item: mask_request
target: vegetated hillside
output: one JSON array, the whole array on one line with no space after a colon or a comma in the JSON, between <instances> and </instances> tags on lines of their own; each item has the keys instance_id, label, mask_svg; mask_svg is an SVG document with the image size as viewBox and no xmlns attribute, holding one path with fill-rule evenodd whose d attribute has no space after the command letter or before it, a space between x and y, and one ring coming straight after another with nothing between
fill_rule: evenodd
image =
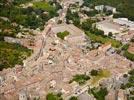
<instances>
[{"instance_id":1,"label":"vegetated hillside","mask_svg":"<svg viewBox=\"0 0 134 100\"><path fill-rule=\"evenodd\" d=\"M33 6L26 7L28 6L24 4L27 3L28 3L33 0L13 0L15 1L9 0L0 0L0 18L3 17L5 18L1 19L0 20L0 26L2 26L1 32L0 35L2 34L10 36L14 36L18 33L20 29L19 30L19 25L21 25L25 27L26 28L35 29L39 28L42 29L44 28L44 24L51 18L57 15L57 10L60 9L59 4L56 4L55 8L53 5L54 2L39 1L35 2L30 2L33 3ZM11 23L15 23L17 24L15 28L16 29L15 31ZM7 24L2 24L5 23Z\"/></svg>"},{"instance_id":2,"label":"vegetated hillside","mask_svg":"<svg viewBox=\"0 0 134 100\"><path fill-rule=\"evenodd\" d=\"M14 5L17 5L25 3L32 1L33 0L0 0L0 5L12 5L10 4Z\"/></svg>"},{"instance_id":3,"label":"vegetated hillside","mask_svg":"<svg viewBox=\"0 0 134 100\"><path fill-rule=\"evenodd\" d=\"M118 11L122 13L119 14L115 16L118 17L125 17L129 18L129 19L134 21L134 0L83 0L85 1L84 4L84 5L88 6L91 5L95 6L93 5L100 5L101 4L105 5L109 5L117 8Z\"/></svg>"},{"instance_id":4,"label":"vegetated hillside","mask_svg":"<svg viewBox=\"0 0 134 100\"><path fill-rule=\"evenodd\" d=\"M4 68L9 68L10 67L11 68L15 66L17 64L22 65L23 64L23 60L27 58L26 57L30 56L32 52L32 50L28 49L25 47L18 44L12 43L7 43L3 41L0 41L0 71Z\"/></svg>"},{"instance_id":5,"label":"vegetated hillside","mask_svg":"<svg viewBox=\"0 0 134 100\"><path fill-rule=\"evenodd\" d=\"M57 16L57 10L61 8L60 4L55 2L49 1L50 2L45 1L41 1L25 0L0 0L0 71L4 69L5 68L9 68L13 67L17 64L21 65L23 64L23 60L30 56L32 52L33 51L25 47L15 43L8 43L4 41L4 37L7 36L16 38L18 34L19 33L23 34L27 33L31 34L29 30L30 29L35 29L39 28L42 29L44 28L44 24L51 18L55 16ZM30 4L33 6L28 6ZM52 5L55 4L55 6Z\"/></svg>"}]
</instances>

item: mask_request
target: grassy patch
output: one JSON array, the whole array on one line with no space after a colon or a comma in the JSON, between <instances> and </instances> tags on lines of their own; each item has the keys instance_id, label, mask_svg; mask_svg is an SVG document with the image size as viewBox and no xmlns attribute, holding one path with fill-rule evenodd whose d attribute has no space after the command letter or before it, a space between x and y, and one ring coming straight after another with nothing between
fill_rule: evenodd
<instances>
[{"instance_id":1,"label":"grassy patch","mask_svg":"<svg viewBox=\"0 0 134 100\"><path fill-rule=\"evenodd\" d=\"M109 42L111 42L113 47L116 47L117 48L121 46L122 45L121 42L108 37L104 37L100 35L93 34L89 32L86 32L87 36L89 36L91 39L92 40L96 42L103 43L103 44Z\"/></svg>"},{"instance_id":2,"label":"grassy patch","mask_svg":"<svg viewBox=\"0 0 134 100\"><path fill-rule=\"evenodd\" d=\"M61 38L63 41L65 37L69 35L69 32L67 31L63 31L65 32L61 32L57 33L57 37Z\"/></svg>"},{"instance_id":3,"label":"grassy patch","mask_svg":"<svg viewBox=\"0 0 134 100\"><path fill-rule=\"evenodd\" d=\"M134 61L134 54L131 53L126 50L123 55L128 59L132 61Z\"/></svg>"},{"instance_id":4,"label":"grassy patch","mask_svg":"<svg viewBox=\"0 0 134 100\"><path fill-rule=\"evenodd\" d=\"M54 11L55 9L53 6L48 3L44 1L39 1L41 2L35 2L33 3L33 7L37 9L41 9L49 12L50 11Z\"/></svg>"},{"instance_id":5,"label":"grassy patch","mask_svg":"<svg viewBox=\"0 0 134 100\"><path fill-rule=\"evenodd\" d=\"M63 100L63 97L62 99L61 94L59 94L49 93L48 95L47 93L46 100Z\"/></svg>"},{"instance_id":6,"label":"grassy patch","mask_svg":"<svg viewBox=\"0 0 134 100\"><path fill-rule=\"evenodd\" d=\"M100 79L109 77L110 75L110 71L109 71L106 69L102 69L98 70L98 71L96 76L92 76L91 80L91 84L93 84L93 85L97 83Z\"/></svg>"},{"instance_id":7,"label":"grassy patch","mask_svg":"<svg viewBox=\"0 0 134 100\"><path fill-rule=\"evenodd\" d=\"M27 48L22 46L18 44L12 44L1 41L0 42L0 70L2 70L3 68L7 68L11 67L9 68L16 66L14 65L18 64L22 65L23 64L23 60L27 58L26 57L30 56L32 52L32 50L27 49Z\"/></svg>"},{"instance_id":8,"label":"grassy patch","mask_svg":"<svg viewBox=\"0 0 134 100\"><path fill-rule=\"evenodd\" d=\"M129 44L126 44L122 46L122 50L127 50L129 48Z\"/></svg>"}]
</instances>

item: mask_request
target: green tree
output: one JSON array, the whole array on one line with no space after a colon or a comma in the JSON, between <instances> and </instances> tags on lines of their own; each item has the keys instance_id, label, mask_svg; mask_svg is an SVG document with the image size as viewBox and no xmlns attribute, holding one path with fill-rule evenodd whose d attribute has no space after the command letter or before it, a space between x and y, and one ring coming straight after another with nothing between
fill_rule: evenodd
<instances>
[{"instance_id":1,"label":"green tree","mask_svg":"<svg viewBox=\"0 0 134 100\"><path fill-rule=\"evenodd\" d=\"M72 81L76 81L77 82L81 85L85 84L86 81L90 79L91 78L87 75L83 74L78 74L74 76L73 77Z\"/></svg>"},{"instance_id":2,"label":"green tree","mask_svg":"<svg viewBox=\"0 0 134 100\"><path fill-rule=\"evenodd\" d=\"M97 100L105 100L105 97L108 93L107 88L102 88L102 86L99 90L95 88L91 89L91 93L93 94L96 99Z\"/></svg>"},{"instance_id":3,"label":"green tree","mask_svg":"<svg viewBox=\"0 0 134 100\"><path fill-rule=\"evenodd\" d=\"M129 44L126 44L122 46L122 50L126 50L125 51L129 48Z\"/></svg>"},{"instance_id":4,"label":"green tree","mask_svg":"<svg viewBox=\"0 0 134 100\"><path fill-rule=\"evenodd\" d=\"M95 69L91 70L91 76L97 76L98 74L98 70L93 70Z\"/></svg>"},{"instance_id":5,"label":"green tree","mask_svg":"<svg viewBox=\"0 0 134 100\"><path fill-rule=\"evenodd\" d=\"M46 100L63 100L63 97L62 99L61 94L48 93L46 97Z\"/></svg>"},{"instance_id":6,"label":"green tree","mask_svg":"<svg viewBox=\"0 0 134 100\"><path fill-rule=\"evenodd\" d=\"M78 98L74 96L73 96L68 99L70 100L78 100Z\"/></svg>"},{"instance_id":7,"label":"green tree","mask_svg":"<svg viewBox=\"0 0 134 100\"><path fill-rule=\"evenodd\" d=\"M90 31L94 29L92 26L92 24L96 22L96 21L89 19L85 20L87 21L82 22L81 27L82 29L86 31Z\"/></svg>"},{"instance_id":8,"label":"green tree","mask_svg":"<svg viewBox=\"0 0 134 100\"><path fill-rule=\"evenodd\" d=\"M26 26L30 26L30 28L35 29L41 25L42 25L42 19L38 17L37 16L36 14L33 14L29 15L26 19Z\"/></svg>"},{"instance_id":9,"label":"green tree","mask_svg":"<svg viewBox=\"0 0 134 100\"><path fill-rule=\"evenodd\" d=\"M49 93L48 95L47 93L46 100L57 100L57 98L53 93Z\"/></svg>"},{"instance_id":10,"label":"green tree","mask_svg":"<svg viewBox=\"0 0 134 100\"><path fill-rule=\"evenodd\" d=\"M112 32L109 32L108 35L110 37L114 36L113 35Z\"/></svg>"}]
</instances>

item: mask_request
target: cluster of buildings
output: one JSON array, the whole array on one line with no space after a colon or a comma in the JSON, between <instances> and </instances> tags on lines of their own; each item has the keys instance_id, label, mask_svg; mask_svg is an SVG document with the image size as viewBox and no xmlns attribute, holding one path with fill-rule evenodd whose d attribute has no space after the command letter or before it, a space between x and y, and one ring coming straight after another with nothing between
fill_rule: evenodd
<instances>
[{"instance_id":1,"label":"cluster of buildings","mask_svg":"<svg viewBox=\"0 0 134 100\"><path fill-rule=\"evenodd\" d=\"M98 69L102 68L110 70L112 74L112 75L109 79L113 78L113 77L118 79L122 74L123 73L127 72L130 66L130 64L134 65L134 63L128 60L123 57L109 51L113 48L112 47L110 43L108 43L103 45L98 49L92 50L88 52L84 52L82 51L87 49L82 45L86 45L85 37L82 30L71 24L67 25L68 24L63 24L59 25L56 25L52 26L51 30L48 37L46 39L46 44L43 50L43 55L38 60L33 63L29 64L29 66L22 67L22 66L15 67L11 69L3 70L0 75L0 87L1 89L0 94L5 98L8 100L14 99L13 100L19 99L20 100L26 100L40 97L41 100L43 100L49 91L50 92L60 92L62 93L64 98L68 98L72 95L76 95L81 100L90 98L94 99L94 97L93 96L89 96L86 94L88 89L88 85L92 85L91 84L87 84L81 87L78 83L74 82L70 84L69 85L69 81L73 78L74 75L79 74L88 73L93 69ZM67 39L64 40L59 39L56 34L59 32L64 32L62 31L67 31L71 33L65 38Z\"/></svg>"},{"instance_id":2,"label":"cluster of buildings","mask_svg":"<svg viewBox=\"0 0 134 100\"><path fill-rule=\"evenodd\" d=\"M110 70L111 76L98 82L99 83L108 87L109 91L107 96L106 95L106 100L115 100L111 98L117 97L117 99L125 100L124 91L119 90L117 91L110 90L118 86L119 84L125 80L120 80L123 74L128 72L128 70L134 67L134 62L131 61L117 54L115 50L110 43L102 44L97 44L96 48L92 50L87 50L89 45L93 45L90 39L87 38L82 30L72 24L62 24L55 25L50 24L42 34L45 40L44 44L40 41L36 42L36 48L44 47L40 50L42 51L42 56L32 62L31 63L31 59L27 61L29 63L22 66L16 65L16 67L9 69L4 69L0 74L0 99L5 100L27 100L36 98L40 98L40 100L44 100L45 96L50 92L62 93L63 98L66 100L71 96L75 95L80 100L96 100L92 95L87 94L89 87L93 85L91 82L87 82L85 85L81 86L76 82L69 83L73 76L77 74L81 74L88 73L93 69L105 69ZM125 42L130 41L134 34L134 23L128 20L123 18L117 19L110 19L101 21L96 23L96 27L104 31L105 35L108 35L111 31L115 37L119 39L117 40L121 40ZM116 8L108 6L101 5L99 6L95 6L95 10L101 11L105 9L114 13L116 13ZM65 37L65 40L60 39L57 35L57 33L65 31L69 32L69 35ZM82 5L82 0L67 0L69 1L62 1L68 3L74 3L79 2L80 5ZM17 40L13 40L8 37L4 39L10 42L20 42ZM128 50L131 52L134 52L134 46L132 43ZM61 13L61 17L64 18L66 13L65 12ZM66 10L67 10L66 6L64 10ZM39 37L38 40L42 40ZM47 37L44 36L47 34Z\"/></svg>"},{"instance_id":3,"label":"cluster of buildings","mask_svg":"<svg viewBox=\"0 0 134 100\"><path fill-rule=\"evenodd\" d=\"M106 16L100 13L95 15L96 16L91 17L86 15L86 14L81 13L81 11L84 12L82 11L86 11L88 12L96 10L100 12L101 12L105 11L103 10L110 11L113 13L118 13L115 7L110 6L106 5L98 5L93 8L95 9L88 8L90 7L85 7L85 6L79 9L77 10L79 10L79 14L81 22L84 20L92 18L90 19L96 19L100 20L96 23L96 28L101 29L99 30L103 30L105 35L108 35L112 33L112 37L115 39L119 40L120 41L124 44L128 43L134 35L134 22L129 20L128 18L113 18L112 14L111 16Z\"/></svg>"},{"instance_id":4,"label":"cluster of buildings","mask_svg":"<svg viewBox=\"0 0 134 100\"><path fill-rule=\"evenodd\" d=\"M121 33L125 32L129 30L134 30L134 22L127 20L129 19L123 18L119 18L115 19L110 19L101 21L97 23L96 24L97 28L103 30L104 30L104 32L106 35L110 32L114 33L113 34L117 33Z\"/></svg>"},{"instance_id":5,"label":"cluster of buildings","mask_svg":"<svg viewBox=\"0 0 134 100\"><path fill-rule=\"evenodd\" d=\"M123 18L116 18L118 19L108 18L110 19L103 20L99 22L96 23L96 27L101 30L103 30L105 35L110 35L108 34L112 33L113 37L118 40L122 42L123 43L128 43L134 35L134 22L127 20L129 19Z\"/></svg>"},{"instance_id":6,"label":"cluster of buildings","mask_svg":"<svg viewBox=\"0 0 134 100\"><path fill-rule=\"evenodd\" d=\"M63 2L61 3L65 4L69 3L70 4L74 4L78 3L80 7L84 2L83 0L63 0Z\"/></svg>"},{"instance_id":7,"label":"cluster of buildings","mask_svg":"<svg viewBox=\"0 0 134 100\"><path fill-rule=\"evenodd\" d=\"M119 18L115 19L112 21L120 25L128 27L131 29L134 29L134 22L129 20L126 18Z\"/></svg>"},{"instance_id":8,"label":"cluster of buildings","mask_svg":"<svg viewBox=\"0 0 134 100\"><path fill-rule=\"evenodd\" d=\"M105 5L107 6L103 5L97 5L99 6L95 6L95 10L100 11L104 11L105 8L107 12L108 11L112 11L110 12L115 13L117 12L115 7L109 6Z\"/></svg>"}]
</instances>

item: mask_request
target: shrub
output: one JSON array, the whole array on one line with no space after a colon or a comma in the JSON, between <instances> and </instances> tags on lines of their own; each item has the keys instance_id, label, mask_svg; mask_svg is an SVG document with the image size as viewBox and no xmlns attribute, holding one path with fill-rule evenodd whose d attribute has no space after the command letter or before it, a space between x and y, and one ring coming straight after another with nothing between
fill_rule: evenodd
<instances>
[{"instance_id":1,"label":"shrub","mask_svg":"<svg viewBox=\"0 0 134 100\"><path fill-rule=\"evenodd\" d=\"M61 38L63 41L64 39L68 34L69 36L69 32L67 31L63 31L65 32L61 32L57 33L57 37Z\"/></svg>"},{"instance_id":2,"label":"shrub","mask_svg":"<svg viewBox=\"0 0 134 100\"><path fill-rule=\"evenodd\" d=\"M78 98L74 96L73 95L70 99L69 97L69 100L78 100Z\"/></svg>"},{"instance_id":3,"label":"shrub","mask_svg":"<svg viewBox=\"0 0 134 100\"><path fill-rule=\"evenodd\" d=\"M63 100L63 97L62 99L61 95L56 94L52 93L48 93L46 97L46 100Z\"/></svg>"},{"instance_id":4,"label":"shrub","mask_svg":"<svg viewBox=\"0 0 134 100\"><path fill-rule=\"evenodd\" d=\"M100 88L99 90L95 88L93 88L92 90L91 88L91 92L97 100L105 100L105 96L108 94L107 88Z\"/></svg>"},{"instance_id":5,"label":"shrub","mask_svg":"<svg viewBox=\"0 0 134 100\"><path fill-rule=\"evenodd\" d=\"M134 61L134 54L131 53L127 51L125 51L123 55L128 59L132 61Z\"/></svg>"},{"instance_id":6,"label":"shrub","mask_svg":"<svg viewBox=\"0 0 134 100\"><path fill-rule=\"evenodd\" d=\"M86 81L90 79L90 77L84 74L78 74L74 76L73 77L72 81L76 81L77 82L81 85L85 84Z\"/></svg>"},{"instance_id":7,"label":"shrub","mask_svg":"<svg viewBox=\"0 0 134 100\"><path fill-rule=\"evenodd\" d=\"M110 37L114 36L113 35L112 32L109 32L108 35Z\"/></svg>"},{"instance_id":8,"label":"shrub","mask_svg":"<svg viewBox=\"0 0 134 100\"><path fill-rule=\"evenodd\" d=\"M93 70L95 69L91 70L91 76L97 76L98 74L98 70Z\"/></svg>"},{"instance_id":9,"label":"shrub","mask_svg":"<svg viewBox=\"0 0 134 100\"><path fill-rule=\"evenodd\" d=\"M122 46L122 50L127 50L129 48L129 44L126 44Z\"/></svg>"}]
</instances>

